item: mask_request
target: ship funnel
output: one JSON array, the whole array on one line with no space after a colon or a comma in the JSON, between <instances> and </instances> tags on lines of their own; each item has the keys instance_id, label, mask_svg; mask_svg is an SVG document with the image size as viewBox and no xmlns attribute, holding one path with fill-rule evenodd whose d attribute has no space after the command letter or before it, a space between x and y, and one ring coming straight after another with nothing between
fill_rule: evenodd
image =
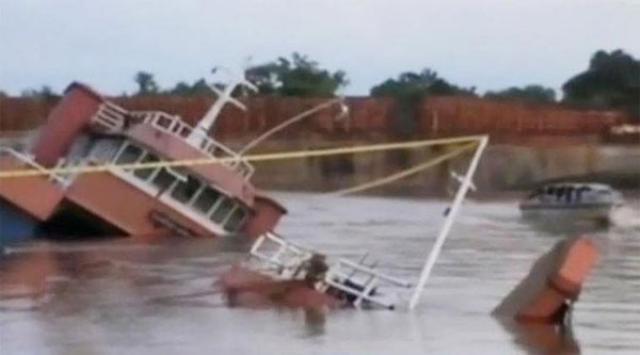
<instances>
[{"instance_id":1,"label":"ship funnel","mask_svg":"<svg viewBox=\"0 0 640 355\"><path fill-rule=\"evenodd\" d=\"M222 90L214 85L211 85L211 89L216 93L217 97L216 101L214 103L200 120L194 130L192 131L187 139L190 144L197 146L207 139L208 133L213 126L216 120L225 104L230 103L242 110L246 110L245 105L231 95L237 87L244 87L252 91L257 92L258 90L256 86L244 78L244 76L240 77L237 76L227 83ZM216 73L217 69L212 72Z\"/></svg>"}]
</instances>

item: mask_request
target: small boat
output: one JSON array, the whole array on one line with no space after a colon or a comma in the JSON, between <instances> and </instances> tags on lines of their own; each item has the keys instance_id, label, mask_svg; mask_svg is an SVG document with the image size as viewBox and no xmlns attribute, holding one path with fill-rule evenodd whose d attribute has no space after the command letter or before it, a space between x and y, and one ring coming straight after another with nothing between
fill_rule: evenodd
<instances>
[{"instance_id":1,"label":"small boat","mask_svg":"<svg viewBox=\"0 0 640 355\"><path fill-rule=\"evenodd\" d=\"M541 219L553 219L567 221L576 221L587 220L604 223L609 223L612 211L623 204L622 195L606 184L592 183L555 183L542 186L530 194L519 206L524 218Z\"/></svg>"}]
</instances>

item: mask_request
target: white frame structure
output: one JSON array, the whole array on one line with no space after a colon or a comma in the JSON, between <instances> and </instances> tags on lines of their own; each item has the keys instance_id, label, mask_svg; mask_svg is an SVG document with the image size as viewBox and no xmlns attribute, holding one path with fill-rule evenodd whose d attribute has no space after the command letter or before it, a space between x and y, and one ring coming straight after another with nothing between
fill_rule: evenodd
<instances>
[{"instance_id":1,"label":"white frame structure","mask_svg":"<svg viewBox=\"0 0 640 355\"><path fill-rule=\"evenodd\" d=\"M487 145L489 140L488 136L482 136L477 147L463 179L457 191L452 204L434 244L427 257L418 281L408 304L409 310L414 310L418 303L435 264L439 256L445 241L450 232L454 221L464 200L469 189L474 186L472 180L482 155Z\"/></svg>"}]
</instances>

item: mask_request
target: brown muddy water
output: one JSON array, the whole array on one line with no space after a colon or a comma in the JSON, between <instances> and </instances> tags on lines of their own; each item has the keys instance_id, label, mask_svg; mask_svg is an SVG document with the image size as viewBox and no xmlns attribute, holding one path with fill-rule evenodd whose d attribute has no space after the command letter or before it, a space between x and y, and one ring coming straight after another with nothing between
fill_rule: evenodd
<instances>
[{"instance_id":1,"label":"brown muddy water","mask_svg":"<svg viewBox=\"0 0 640 355\"><path fill-rule=\"evenodd\" d=\"M247 246L231 241L175 239L148 244L125 238L84 242L39 242L10 249L0 264L0 354L393 354L467 354L640 353L640 203L636 199L615 214L615 224L605 229L588 226L535 226L521 219L515 201L467 202L438 262L419 307L415 312L379 310L339 310L322 314L286 309L229 308L213 284L219 274L244 256ZM386 273L414 280L433 241L447 205L446 201L368 197L326 197L312 194L284 193L279 195L290 210L279 231L291 240L335 255L357 259L366 251ZM588 230L600 247L602 258L584 288L572 318L572 328L561 331L546 327L521 328L492 318L489 313L526 273L535 259L566 234L575 233ZM406 296L398 290L386 290Z\"/></svg>"}]
</instances>

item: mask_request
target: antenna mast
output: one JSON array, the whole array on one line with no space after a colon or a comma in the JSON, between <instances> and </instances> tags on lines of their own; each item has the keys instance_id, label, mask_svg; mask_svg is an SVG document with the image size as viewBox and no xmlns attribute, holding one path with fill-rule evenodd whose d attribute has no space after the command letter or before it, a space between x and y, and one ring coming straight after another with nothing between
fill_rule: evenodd
<instances>
[{"instance_id":1,"label":"antenna mast","mask_svg":"<svg viewBox=\"0 0 640 355\"><path fill-rule=\"evenodd\" d=\"M213 126L216 120L225 104L230 103L242 110L246 111L245 105L238 100L232 97L233 91L239 86L243 86L255 92L258 91L257 87L243 77L234 79L227 84L222 91L213 85L211 85L211 89L215 92L218 97L214 103L200 120L196 126L186 139L192 146L199 146L207 139L208 133Z\"/></svg>"}]
</instances>

